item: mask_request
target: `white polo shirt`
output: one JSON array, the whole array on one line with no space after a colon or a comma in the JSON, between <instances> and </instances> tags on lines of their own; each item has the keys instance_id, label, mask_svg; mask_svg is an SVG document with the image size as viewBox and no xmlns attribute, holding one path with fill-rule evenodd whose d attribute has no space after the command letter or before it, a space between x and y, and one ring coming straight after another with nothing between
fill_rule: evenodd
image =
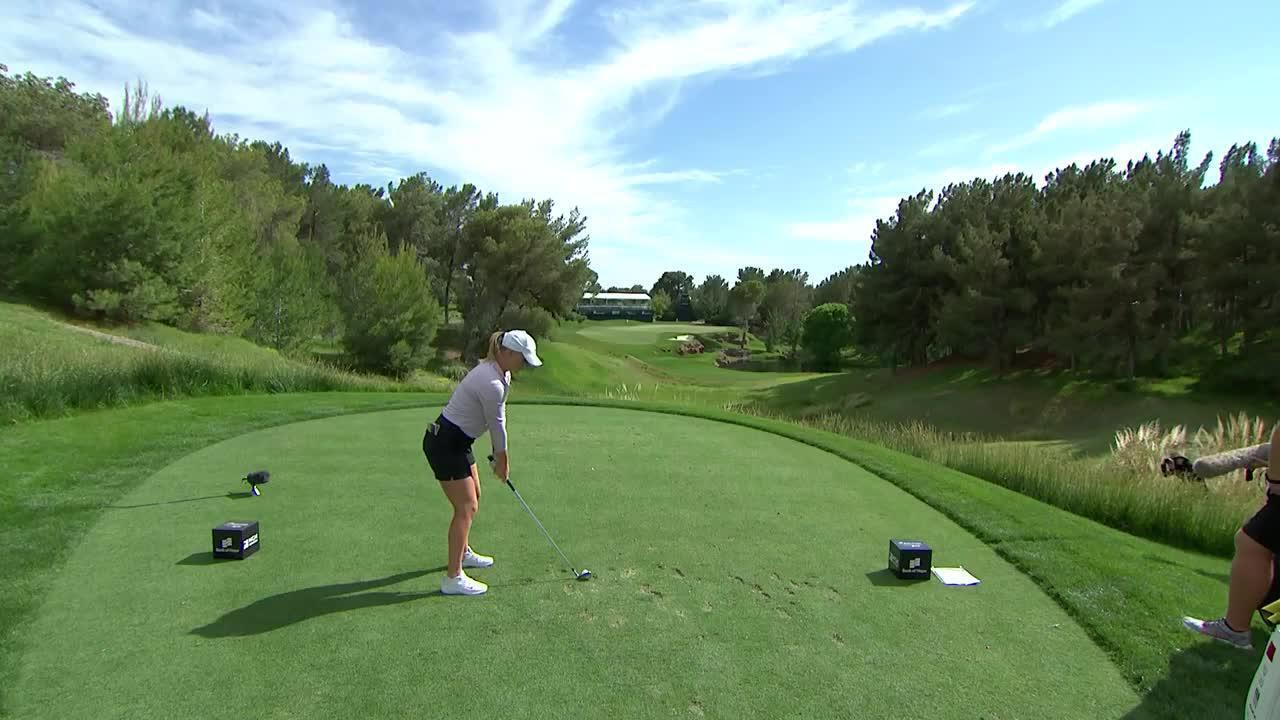
<instances>
[{"instance_id":1,"label":"white polo shirt","mask_svg":"<svg viewBox=\"0 0 1280 720\"><path fill-rule=\"evenodd\" d=\"M483 360L467 374L455 390L442 413L444 417L455 424L473 440L483 435L486 430L491 432L492 447L495 453L507 451L507 437L505 425L505 401L509 391L511 376L509 372L501 370L495 362Z\"/></svg>"}]
</instances>

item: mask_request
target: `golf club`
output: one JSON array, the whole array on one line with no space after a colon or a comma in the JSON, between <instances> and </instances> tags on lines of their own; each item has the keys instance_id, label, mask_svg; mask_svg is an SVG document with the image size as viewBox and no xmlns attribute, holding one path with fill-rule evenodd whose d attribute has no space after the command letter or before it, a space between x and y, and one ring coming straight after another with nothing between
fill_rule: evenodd
<instances>
[{"instance_id":1,"label":"golf club","mask_svg":"<svg viewBox=\"0 0 1280 720\"><path fill-rule=\"evenodd\" d=\"M584 581L591 579L591 574L589 570L585 569L579 573L576 569L554 541L533 512L525 502L509 478L504 481L511 489L524 508L533 519L551 544L574 573L577 580ZM488 458L491 468L495 467L495 459L493 455L489 455Z\"/></svg>"}]
</instances>

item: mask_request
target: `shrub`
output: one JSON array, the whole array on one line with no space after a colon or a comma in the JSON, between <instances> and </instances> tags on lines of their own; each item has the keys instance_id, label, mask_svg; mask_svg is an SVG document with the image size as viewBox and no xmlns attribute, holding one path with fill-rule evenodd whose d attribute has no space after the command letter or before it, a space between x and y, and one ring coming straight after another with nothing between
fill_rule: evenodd
<instances>
[{"instance_id":1,"label":"shrub","mask_svg":"<svg viewBox=\"0 0 1280 720\"><path fill-rule=\"evenodd\" d=\"M253 320L245 335L254 342L274 348L282 352L294 352L322 333L334 318L335 312L332 302L322 290L327 280L322 257L296 246L282 245L271 250L264 259L257 278L256 304Z\"/></svg>"},{"instance_id":2,"label":"shrub","mask_svg":"<svg viewBox=\"0 0 1280 720\"><path fill-rule=\"evenodd\" d=\"M517 329L522 329L526 331L538 341L548 337L555 324L555 320L551 314L541 307L522 307L507 310L500 319L500 329L504 330Z\"/></svg>"},{"instance_id":3,"label":"shrub","mask_svg":"<svg viewBox=\"0 0 1280 720\"><path fill-rule=\"evenodd\" d=\"M851 342L850 317L848 307L841 303L827 303L813 308L805 317L802 338L802 345L811 357L816 368L820 370L838 370L842 350Z\"/></svg>"},{"instance_id":4,"label":"shrub","mask_svg":"<svg viewBox=\"0 0 1280 720\"><path fill-rule=\"evenodd\" d=\"M447 363L440 368L437 374L456 382L463 380L469 371L468 367L462 363L456 361Z\"/></svg>"},{"instance_id":5,"label":"shrub","mask_svg":"<svg viewBox=\"0 0 1280 720\"><path fill-rule=\"evenodd\" d=\"M432 293L424 268L412 253L389 254L385 235L367 244L349 274L343 307L346 323L345 346L353 358L364 368L403 377L426 365L433 353L431 343L442 319L442 311Z\"/></svg>"},{"instance_id":6,"label":"shrub","mask_svg":"<svg viewBox=\"0 0 1280 720\"><path fill-rule=\"evenodd\" d=\"M705 352L705 347L702 343L695 339L693 340L682 342L677 349L677 353L682 356L697 354L701 354Z\"/></svg>"}]
</instances>

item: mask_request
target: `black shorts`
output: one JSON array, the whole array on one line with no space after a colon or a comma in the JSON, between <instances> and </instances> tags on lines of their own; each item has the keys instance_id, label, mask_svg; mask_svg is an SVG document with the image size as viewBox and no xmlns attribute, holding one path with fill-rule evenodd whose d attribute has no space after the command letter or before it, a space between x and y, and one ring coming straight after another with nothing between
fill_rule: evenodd
<instances>
[{"instance_id":1,"label":"black shorts","mask_svg":"<svg viewBox=\"0 0 1280 720\"><path fill-rule=\"evenodd\" d=\"M1280 497L1268 494L1266 502L1244 525L1242 529L1245 534L1274 553L1280 556Z\"/></svg>"},{"instance_id":2,"label":"black shorts","mask_svg":"<svg viewBox=\"0 0 1280 720\"><path fill-rule=\"evenodd\" d=\"M436 421L430 424L424 434L423 443L423 452L436 478L441 481L459 480L471 477L471 467L475 462L472 446L474 439L470 437L456 425L441 415Z\"/></svg>"}]
</instances>

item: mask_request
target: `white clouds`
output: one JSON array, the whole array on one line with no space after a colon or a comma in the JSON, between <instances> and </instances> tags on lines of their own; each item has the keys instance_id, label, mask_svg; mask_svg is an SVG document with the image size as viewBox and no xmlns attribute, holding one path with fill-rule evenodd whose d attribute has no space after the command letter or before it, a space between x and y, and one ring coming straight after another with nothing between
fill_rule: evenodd
<instances>
[{"instance_id":1,"label":"white clouds","mask_svg":"<svg viewBox=\"0 0 1280 720\"><path fill-rule=\"evenodd\" d=\"M628 163L627 132L658 121L675 107L685 80L790 61L819 53L848 52L892 34L944 28L965 14L974 4L962 1L933 12L912 8L870 11L853 2L826 0L784 5L767 2L663 2L605 13L606 36L592 38L592 61L568 66L556 41L574 14L599 12L595 4L558 0L494 3L490 27L451 33L404 7L401 24L415 28L414 42L395 43L360 25L361 15L324 0L311 0L311 6L238 3L234 15L217 6L188 7L167 3L140 25L128 4L66 0L29 6L0 26L0 55L16 70L71 77L82 90L98 91L117 101L125 84L140 77L167 102L210 111L218 130L280 141L308 161L343 166L342 157L321 148L342 148L352 171L424 170L473 182L506 198L551 197L564 209L577 205L587 217L594 248L607 243L686 253L679 221L682 209L654 194L656 188L674 183L722 183L726 170L672 167L640 168ZM624 268L599 268L602 276L623 281ZM360 177L381 185L393 177Z\"/></svg>"},{"instance_id":2,"label":"white clouds","mask_svg":"<svg viewBox=\"0 0 1280 720\"><path fill-rule=\"evenodd\" d=\"M1046 28L1051 28L1068 20L1102 3L1105 0L1064 0L1043 19L1042 26Z\"/></svg>"},{"instance_id":3,"label":"white clouds","mask_svg":"<svg viewBox=\"0 0 1280 720\"><path fill-rule=\"evenodd\" d=\"M676 171L647 173L627 176L626 181L629 186L675 183L720 183L722 177L730 173L722 172L713 172L705 170L691 169Z\"/></svg>"},{"instance_id":4,"label":"white clouds","mask_svg":"<svg viewBox=\"0 0 1280 720\"><path fill-rule=\"evenodd\" d=\"M1049 114L1033 129L1006 142L991 147L988 153L1000 153L1027 146L1049 135L1064 131L1083 130L1094 130L1114 127L1132 119L1150 110L1151 104L1129 101L1099 102L1087 105L1068 107Z\"/></svg>"},{"instance_id":5,"label":"white clouds","mask_svg":"<svg viewBox=\"0 0 1280 720\"><path fill-rule=\"evenodd\" d=\"M923 115L930 118L941 119L957 116L969 112L974 109L974 104L969 102L959 102L931 107L925 110Z\"/></svg>"},{"instance_id":6,"label":"white clouds","mask_svg":"<svg viewBox=\"0 0 1280 720\"><path fill-rule=\"evenodd\" d=\"M204 30L211 31L225 31L232 30L234 26L226 17L200 8L196 8L191 11L190 21L193 27Z\"/></svg>"},{"instance_id":7,"label":"white clouds","mask_svg":"<svg viewBox=\"0 0 1280 720\"><path fill-rule=\"evenodd\" d=\"M1050 114L1032 132L1037 136L1063 129L1090 129L1110 126L1144 112L1147 108L1144 104L1132 102L1103 102L1084 106L1067 108Z\"/></svg>"},{"instance_id":8,"label":"white clouds","mask_svg":"<svg viewBox=\"0 0 1280 720\"><path fill-rule=\"evenodd\" d=\"M900 197L895 195L858 198L849 202L852 212L836 220L792 223L785 228L787 233L791 238L843 244L867 244L872 230L879 219L886 219L896 212Z\"/></svg>"}]
</instances>

